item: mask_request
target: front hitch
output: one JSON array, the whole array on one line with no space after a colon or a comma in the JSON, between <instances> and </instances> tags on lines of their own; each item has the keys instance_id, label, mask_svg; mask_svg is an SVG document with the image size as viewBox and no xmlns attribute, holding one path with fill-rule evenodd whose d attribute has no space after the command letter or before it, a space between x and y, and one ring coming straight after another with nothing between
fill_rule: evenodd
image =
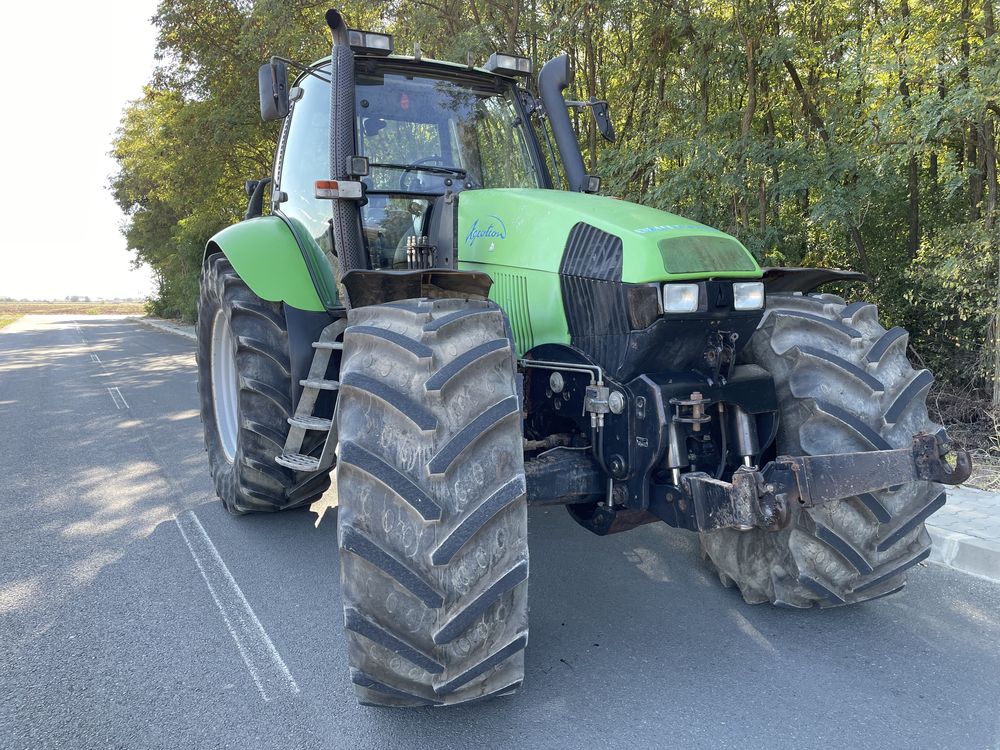
<instances>
[{"instance_id":1,"label":"front hitch","mask_svg":"<svg viewBox=\"0 0 1000 750\"><path fill-rule=\"evenodd\" d=\"M746 530L756 528L777 531L788 525L792 504L805 508L815 507L832 501L919 481L956 485L965 481L971 474L971 461L966 450L954 450L955 467L951 468L945 460L950 448L934 435L919 433L913 437L912 446L901 449L799 457L781 456L760 470L744 467L737 469L730 482L719 481L699 472L684 475L677 497L651 503L649 510L677 526L678 509L688 516L689 523L683 525L698 531L709 531L727 528Z\"/></svg>"}]
</instances>

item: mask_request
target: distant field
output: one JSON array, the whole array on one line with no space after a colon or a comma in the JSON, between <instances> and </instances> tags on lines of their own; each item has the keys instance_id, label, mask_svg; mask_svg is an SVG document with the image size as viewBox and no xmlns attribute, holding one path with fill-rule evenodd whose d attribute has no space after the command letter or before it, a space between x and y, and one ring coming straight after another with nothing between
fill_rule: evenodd
<instances>
[{"instance_id":1,"label":"distant field","mask_svg":"<svg viewBox=\"0 0 1000 750\"><path fill-rule=\"evenodd\" d=\"M32 314L71 314L82 315L105 314L141 314L145 312L145 307L143 303L59 302L0 302L0 330L23 315Z\"/></svg>"}]
</instances>

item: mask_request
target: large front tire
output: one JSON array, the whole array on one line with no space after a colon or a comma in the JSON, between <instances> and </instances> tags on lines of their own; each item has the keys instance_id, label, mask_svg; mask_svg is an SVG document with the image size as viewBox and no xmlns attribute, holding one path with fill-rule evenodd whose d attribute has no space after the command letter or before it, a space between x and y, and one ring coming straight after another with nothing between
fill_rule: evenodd
<instances>
[{"instance_id":1,"label":"large front tire","mask_svg":"<svg viewBox=\"0 0 1000 750\"><path fill-rule=\"evenodd\" d=\"M344 341L337 423L340 442L337 475L339 511L338 524L345 622L351 675L361 703L400 706L453 704L514 691L523 678L523 652L527 639L527 519L519 391L512 342L501 310L490 301L410 300L352 310Z\"/></svg>"},{"instance_id":2,"label":"large front tire","mask_svg":"<svg viewBox=\"0 0 1000 750\"><path fill-rule=\"evenodd\" d=\"M216 491L226 509L235 514L257 511L272 512L300 506L317 499L330 484L328 472L312 475L286 469L273 461L283 451L293 407L287 330L281 305L261 299L252 292L221 253L210 258L202 274L198 311L198 384L205 443Z\"/></svg>"},{"instance_id":3,"label":"large front tire","mask_svg":"<svg viewBox=\"0 0 1000 750\"><path fill-rule=\"evenodd\" d=\"M884 329L879 323L875 306L859 302L848 305L834 295L769 295L765 319L749 343L744 359L768 370L773 376L780 406L777 451L785 455L817 455L907 447L917 432L939 433L943 428L929 421L925 399L933 378L927 370L914 371L906 357L907 335L902 328ZM855 603L894 593L905 585L904 572L929 556L930 540L923 521L946 502L943 487L927 482L914 482L898 487L837 501L807 510L793 508L790 525L781 532L726 530L702 534L702 546L725 585L737 585L747 603L769 602L794 607L829 606Z\"/></svg>"}]
</instances>

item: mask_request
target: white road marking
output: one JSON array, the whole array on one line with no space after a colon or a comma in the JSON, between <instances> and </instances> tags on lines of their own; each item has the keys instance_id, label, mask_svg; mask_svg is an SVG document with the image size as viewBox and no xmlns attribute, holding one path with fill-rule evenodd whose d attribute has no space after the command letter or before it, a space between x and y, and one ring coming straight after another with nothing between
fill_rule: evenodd
<instances>
[{"instance_id":1,"label":"white road marking","mask_svg":"<svg viewBox=\"0 0 1000 750\"><path fill-rule=\"evenodd\" d=\"M759 647L773 655L778 655L778 650L745 616L738 612L731 610L729 614L741 631L757 644Z\"/></svg>"},{"instance_id":2,"label":"white road marking","mask_svg":"<svg viewBox=\"0 0 1000 750\"><path fill-rule=\"evenodd\" d=\"M97 363L101 363L101 361L97 354L93 353L90 354L92 361Z\"/></svg>"},{"instance_id":3,"label":"white road marking","mask_svg":"<svg viewBox=\"0 0 1000 750\"><path fill-rule=\"evenodd\" d=\"M268 701L285 693L297 694L300 690L294 678L258 619L201 523L193 511L188 510L176 517L175 521L214 600L246 666L263 699Z\"/></svg>"},{"instance_id":4,"label":"white road marking","mask_svg":"<svg viewBox=\"0 0 1000 750\"><path fill-rule=\"evenodd\" d=\"M112 387L108 387L107 390L111 397L113 402L118 410L131 408L127 402L117 386Z\"/></svg>"}]
</instances>

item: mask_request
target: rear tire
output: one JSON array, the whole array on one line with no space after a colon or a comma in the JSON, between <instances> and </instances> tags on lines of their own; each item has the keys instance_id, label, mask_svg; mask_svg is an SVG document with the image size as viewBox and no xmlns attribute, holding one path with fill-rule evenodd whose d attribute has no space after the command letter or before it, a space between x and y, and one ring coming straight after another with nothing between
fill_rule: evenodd
<instances>
[{"instance_id":1,"label":"rear tire","mask_svg":"<svg viewBox=\"0 0 1000 750\"><path fill-rule=\"evenodd\" d=\"M351 310L344 341L337 421L340 444L337 474L339 509L338 527L346 630L351 676L361 703L397 706L453 704L512 692L523 680L523 656L527 638L527 523L520 398L512 344L502 311L492 302L452 300L410 300Z\"/></svg>"},{"instance_id":2,"label":"rear tire","mask_svg":"<svg viewBox=\"0 0 1000 750\"><path fill-rule=\"evenodd\" d=\"M226 509L235 514L257 511L272 512L300 506L316 500L330 484L329 471L313 474L292 471L276 464L274 458L282 452L293 408L287 331L282 305L262 300L251 291L222 254L210 258L202 274L198 311L198 384L205 443L216 491Z\"/></svg>"},{"instance_id":3,"label":"rear tire","mask_svg":"<svg viewBox=\"0 0 1000 750\"><path fill-rule=\"evenodd\" d=\"M944 429L928 420L925 398L933 378L927 370L914 371L906 357L907 333L899 327L887 331L879 324L875 305L859 302L848 305L834 295L770 295L763 322L749 343L744 359L769 371L774 378L780 407L777 449L783 455L816 455L907 447L916 432L940 433ZM701 534L703 550L715 567L724 586L737 585L747 603L769 602L798 608L851 604L895 593L905 585L904 572L930 555L930 540L923 521L946 502L943 487L927 482L914 482L899 487L836 501L806 511L794 506L789 527L779 532L725 530Z\"/></svg>"}]
</instances>

